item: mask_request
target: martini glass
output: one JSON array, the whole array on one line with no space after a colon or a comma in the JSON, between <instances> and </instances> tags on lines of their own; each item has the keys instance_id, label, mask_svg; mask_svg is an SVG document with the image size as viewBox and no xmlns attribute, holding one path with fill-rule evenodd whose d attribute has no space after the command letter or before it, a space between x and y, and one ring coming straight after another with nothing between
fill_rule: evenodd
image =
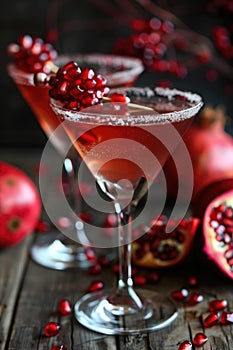
<instances>
[{"instance_id":1,"label":"martini glass","mask_svg":"<svg viewBox=\"0 0 233 350\"><path fill-rule=\"evenodd\" d=\"M68 178L69 191L72 195L71 201L74 211L80 211L80 199L77 193L75 183L75 172L78 167L79 161L77 158L77 153L72 146L70 148L70 141L67 135L62 128L58 128L60 122L50 107L49 102L48 86L34 86L34 74L26 73L20 70L12 63L7 66L7 70L36 117L41 127L47 136L53 147L64 160L63 165ZM78 267L86 268L94 264L96 260L88 258L82 245L78 244L75 240L69 238L69 234L65 235L59 231L49 234L38 236L36 241L33 245L31 251L31 255L34 261L46 267L61 270L69 268ZM94 53L90 54L68 54L60 55L54 63L59 67L71 60L77 61L81 67L90 67L95 69L95 71L105 76L108 82L108 86L112 87L132 85L143 70L143 66L141 60L134 58L130 58L107 54ZM77 237L82 237L88 243L85 232L83 222L80 220L74 224ZM53 133L57 128L60 132ZM67 150L64 154L64 150Z\"/></svg>"},{"instance_id":2,"label":"martini glass","mask_svg":"<svg viewBox=\"0 0 233 350\"><path fill-rule=\"evenodd\" d=\"M198 112L202 105L201 97L193 93L180 91L176 89L150 88L130 88L119 89L113 91L130 97L130 103L109 102L87 108L79 112L65 109L55 101L51 100L51 105L54 111L63 123L64 128L81 157L95 178L103 195L113 202L118 219L118 235L115 243L119 248L119 278L115 289L108 289L86 294L75 305L75 316L80 323L91 330L106 334L132 334L158 330L170 324L177 317L177 308L173 301L168 297L159 294L153 290L142 289L138 290L134 287L131 273L131 256L132 226L134 220L138 220L147 206L147 204L137 217L137 208L147 192L147 201L150 201L150 186L161 171L165 162L182 140L182 136L189 126L194 115ZM98 236L95 229L96 238L95 243L99 247ZM110 240L109 245L114 244Z\"/></svg>"}]
</instances>

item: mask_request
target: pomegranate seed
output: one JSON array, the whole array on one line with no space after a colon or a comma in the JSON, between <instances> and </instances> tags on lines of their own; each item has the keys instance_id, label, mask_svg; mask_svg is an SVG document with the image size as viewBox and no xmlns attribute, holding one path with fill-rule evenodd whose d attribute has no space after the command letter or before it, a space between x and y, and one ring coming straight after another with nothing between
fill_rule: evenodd
<instances>
[{"instance_id":1,"label":"pomegranate seed","mask_svg":"<svg viewBox=\"0 0 233 350\"><path fill-rule=\"evenodd\" d=\"M88 247L85 251L86 258L90 261L94 261L98 258L97 257L93 250L89 248Z\"/></svg>"},{"instance_id":2,"label":"pomegranate seed","mask_svg":"<svg viewBox=\"0 0 233 350\"><path fill-rule=\"evenodd\" d=\"M134 281L136 285L145 285L147 281L145 276L141 275L138 275L134 277Z\"/></svg>"},{"instance_id":3,"label":"pomegranate seed","mask_svg":"<svg viewBox=\"0 0 233 350\"><path fill-rule=\"evenodd\" d=\"M95 292L100 290L103 289L104 285L105 284L101 281L95 281L91 282L91 283L88 288L88 292Z\"/></svg>"},{"instance_id":4,"label":"pomegranate seed","mask_svg":"<svg viewBox=\"0 0 233 350\"><path fill-rule=\"evenodd\" d=\"M220 317L220 313L216 312L213 312L211 313L204 318L203 323L204 327L207 328L211 327L219 323Z\"/></svg>"},{"instance_id":5,"label":"pomegranate seed","mask_svg":"<svg viewBox=\"0 0 233 350\"><path fill-rule=\"evenodd\" d=\"M100 264L96 263L98 264L95 264L95 265L91 267L89 271L91 275L95 275L100 273L102 269Z\"/></svg>"},{"instance_id":6,"label":"pomegranate seed","mask_svg":"<svg viewBox=\"0 0 233 350\"><path fill-rule=\"evenodd\" d=\"M172 298L178 301L182 301L183 300L187 297L189 293L187 289L183 288L172 292L171 294Z\"/></svg>"},{"instance_id":7,"label":"pomegranate seed","mask_svg":"<svg viewBox=\"0 0 233 350\"><path fill-rule=\"evenodd\" d=\"M39 221L39 223L37 225L35 230L38 232L45 233L45 232L49 232L51 228L50 222L49 224L47 221Z\"/></svg>"},{"instance_id":8,"label":"pomegranate seed","mask_svg":"<svg viewBox=\"0 0 233 350\"><path fill-rule=\"evenodd\" d=\"M108 267L110 265L110 261L108 257L104 256L101 257L100 256L98 260L101 267Z\"/></svg>"},{"instance_id":9,"label":"pomegranate seed","mask_svg":"<svg viewBox=\"0 0 233 350\"><path fill-rule=\"evenodd\" d=\"M50 350L68 350L67 347L66 347L63 345L59 345L61 344L53 346L52 346Z\"/></svg>"},{"instance_id":10,"label":"pomegranate seed","mask_svg":"<svg viewBox=\"0 0 233 350\"><path fill-rule=\"evenodd\" d=\"M110 98L111 103L112 102L116 102L129 103L130 101L129 97L126 96L121 94L115 93L113 93Z\"/></svg>"},{"instance_id":11,"label":"pomegranate seed","mask_svg":"<svg viewBox=\"0 0 233 350\"><path fill-rule=\"evenodd\" d=\"M194 292L192 291L189 296L188 303L189 306L193 306L203 301L204 299L203 295L199 294L201 293Z\"/></svg>"},{"instance_id":12,"label":"pomegranate seed","mask_svg":"<svg viewBox=\"0 0 233 350\"><path fill-rule=\"evenodd\" d=\"M113 271L116 275L117 274L119 273L119 265L117 264L116 263L113 267Z\"/></svg>"},{"instance_id":13,"label":"pomegranate seed","mask_svg":"<svg viewBox=\"0 0 233 350\"><path fill-rule=\"evenodd\" d=\"M105 219L104 223L104 227L116 227L117 225L117 219L115 214L108 214Z\"/></svg>"},{"instance_id":14,"label":"pomegranate seed","mask_svg":"<svg viewBox=\"0 0 233 350\"><path fill-rule=\"evenodd\" d=\"M198 281L196 277L194 276L192 276L188 278L188 285L191 287L196 287L198 283Z\"/></svg>"},{"instance_id":15,"label":"pomegranate seed","mask_svg":"<svg viewBox=\"0 0 233 350\"><path fill-rule=\"evenodd\" d=\"M178 348L178 350L192 350L192 343L190 341L186 340L181 343L180 344Z\"/></svg>"},{"instance_id":16,"label":"pomegranate seed","mask_svg":"<svg viewBox=\"0 0 233 350\"><path fill-rule=\"evenodd\" d=\"M48 322L45 327L45 336L47 337L51 337L55 336L59 333L61 326L59 323L51 321L52 322Z\"/></svg>"},{"instance_id":17,"label":"pomegranate seed","mask_svg":"<svg viewBox=\"0 0 233 350\"><path fill-rule=\"evenodd\" d=\"M233 323L233 313L231 312L229 312L223 311L220 318L220 323L223 325L228 325Z\"/></svg>"},{"instance_id":18,"label":"pomegranate seed","mask_svg":"<svg viewBox=\"0 0 233 350\"><path fill-rule=\"evenodd\" d=\"M203 333L199 332L201 333L196 333L196 334L193 339L193 344L198 347L198 346L202 346L203 345L208 341L208 337Z\"/></svg>"},{"instance_id":19,"label":"pomegranate seed","mask_svg":"<svg viewBox=\"0 0 233 350\"><path fill-rule=\"evenodd\" d=\"M213 300L209 302L209 308L210 312L213 312L220 311L227 307L228 303L227 300L223 299L219 300Z\"/></svg>"},{"instance_id":20,"label":"pomegranate seed","mask_svg":"<svg viewBox=\"0 0 233 350\"><path fill-rule=\"evenodd\" d=\"M85 68L81 69L75 61L71 61L59 69L55 77L51 77L48 83L51 87L49 93L51 97L62 102L65 108L69 108L75 110L81 110L84 108L98 104L101 102L104 95L108 94L109 89L106 85L106 79L100 75L96 75L94 71L89 68Z\"/></svg>"},{"instance_id":21,"label":"pomegranate seed","mask_svg":"<svg viewBox=\"0 0 233 350\"><path fill-rule=\"evenodd\" d=\"M70 301L66 299L62 299L59 303L58 305L58 309L60 313L64 316L66 316L70 314L71 314L72 310L72 305Z\"/></svg>"},{"instance_id":22,"label":"pomegranate seed","mask_svg":"<svg viewBox=\"0 0 233 350\"><path fill-rule=\"evenodd\" d=\"M158 273L154 271L154 272L147 273L147 277L146 275L148 281L152 283L154 283L158 282L159 278L159 274Z\"/></svg>"}]
</instances>

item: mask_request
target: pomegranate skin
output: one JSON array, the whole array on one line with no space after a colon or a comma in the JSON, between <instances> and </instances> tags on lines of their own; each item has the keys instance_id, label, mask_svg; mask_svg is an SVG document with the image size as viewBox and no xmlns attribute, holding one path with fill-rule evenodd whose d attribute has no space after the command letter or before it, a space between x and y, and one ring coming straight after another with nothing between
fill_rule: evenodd
<instances>
[{"instance_id":1,"label":"pomegranate skin","mask_svg":"<svg viewBox=\"0 0 233 350\"><path fill-rule=\"evenodd\" d=\"M20 169L8 163L0 161L0 248L10 246L18 243L22 240L34 230L38 224L41 213L42 206L39 192L36 186L29 176Z\"/></svg>"},{"instance_id":2,"label":"pomegranate skin","mask_svg":"<svg viewBox=\"0 0 233 350\"><path fill-rule=\"evenodd\" d=\"M232 189L233 189L233 178L225 178L223 179L210 184L204 188L203 189L198 195L195 200L192 204L193 215L198 218L203 219L204 214L207 207L211 201L212 201L218 196Z\"/></svg>"},{"instance_id":3,"label":"pomegranate skin","mask_svg":"<svg viewBox=\"0 0 233 350\"><path fill-rule=\"evenodd\" d=\"M219 271L225 276L233 281L233 240L232 236L233 228L233 214L228 217L229 208L233 213L233 187L231 189L217 196L211 201L207 207L203 216L202 229L203 227L203 250L207 257L217 266Z\"/></svg>"},{"instance_id":4,"label":"pomegranate skin","mask_svg":"<svg viewBox=\"0 0 233 350\"><path fill-rule=\"evenodd\" d=\"M233 137L224 130L226 117L222 108L217 106L215 110L207 105L199 114L196 120L187 131L183 138L185 144L190 155L193 167L193 182L187 175L185 164L184 164L182 169L179 169L179 173L177 176L177 171L173 159L182 159L182 147L178 146L173 156L173 157L169 159L164 168L164 172L166 177L168 194L171 198L176 198L179 178L179 186L183 187L184 200L185 200L186 189L193 187L192 203L200 192L200 191L210 184L225 179L233 179Z\"/></svg>"}]
</instances>

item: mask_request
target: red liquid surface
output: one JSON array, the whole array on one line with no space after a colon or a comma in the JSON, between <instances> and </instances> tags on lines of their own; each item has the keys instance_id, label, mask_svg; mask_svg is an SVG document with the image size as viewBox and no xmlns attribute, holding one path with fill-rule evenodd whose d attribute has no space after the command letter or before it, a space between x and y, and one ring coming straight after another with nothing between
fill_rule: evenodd
<instances>
[{"instance_id":1,"label":"red liquid surface","mask_svg":"<svg viewBox=\"0 0 233 350\"><path fill-rule=\"evenodd\" d=\"M146 125L126 125L122 126L116 125L100 125L96 126L80 122L73 122L69 120L64 121L65 128L73 141L75 146L94 176L98 179L106 181L115 184L122 180L128 180L132 185L135 190L139 181L144 176L150 184L158 174L166 161L180 141L182 135L190 125L192 117L178 122L170 123L161 123Z\"/></svg>"}]
</instances>

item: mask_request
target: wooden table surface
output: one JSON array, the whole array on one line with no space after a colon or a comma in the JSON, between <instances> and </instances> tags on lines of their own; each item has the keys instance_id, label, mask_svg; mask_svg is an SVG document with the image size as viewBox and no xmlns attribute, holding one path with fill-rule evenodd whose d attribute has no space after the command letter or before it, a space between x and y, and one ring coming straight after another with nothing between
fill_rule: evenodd
<instances>
[{"instance_id":1,"label":"wooden table surface","mask_svg":"<svg viewBox=\"0 0 233 350\"><path fill-rule=\"evenodd\" d=\"M108 336L90 331L79 325L73 315L59 317L57 311L58 302L62 299L67 298L74 304L77 299L85 293L91 281L96 280L102 280L106 287L115 285L116 277L112 271L112 266L103 269L101 273L95 276L91 275L88 270L77 269L61 271L45 268L35 263L30 256L30 248L36 238L36 234L32 235L16 246L0 250L0 349L23 350L50 350L53 345L61 344L69 350L108 350L142 350L146 349L159 350L178 350L178 344L184 340L193 338L196 333L203 332L208 336L208 342L202 347L192 349L217 350L233 350L233 325L223 326L217 325L210 328L203 328L203 319L208 311L208 302L212 299L227 299L229 304L229 310L233 311L233 282L227 280L218 274L199 256L198 252L194 252L192 257L188 259L186 263L171 269L159 272L160 278L157 283L145 285L146 288L151 288L168 295L174 290L178 289L187 284L187 279L191 276L198 276L198 284L195 289L204 296L204 300L196 306L188 306L184 301L178 304L179 314L176 320L168 327L162 330L147 334L131 336ZM1 158L18 165L25 170L29 169L33 172L33 168L38 160L39 153L34 151L28 152L26 158L22 151L4 150ZM62 330L54 337L44 337L44 327L48 321L60 321Z\"/></svg>"}]
</instances>

